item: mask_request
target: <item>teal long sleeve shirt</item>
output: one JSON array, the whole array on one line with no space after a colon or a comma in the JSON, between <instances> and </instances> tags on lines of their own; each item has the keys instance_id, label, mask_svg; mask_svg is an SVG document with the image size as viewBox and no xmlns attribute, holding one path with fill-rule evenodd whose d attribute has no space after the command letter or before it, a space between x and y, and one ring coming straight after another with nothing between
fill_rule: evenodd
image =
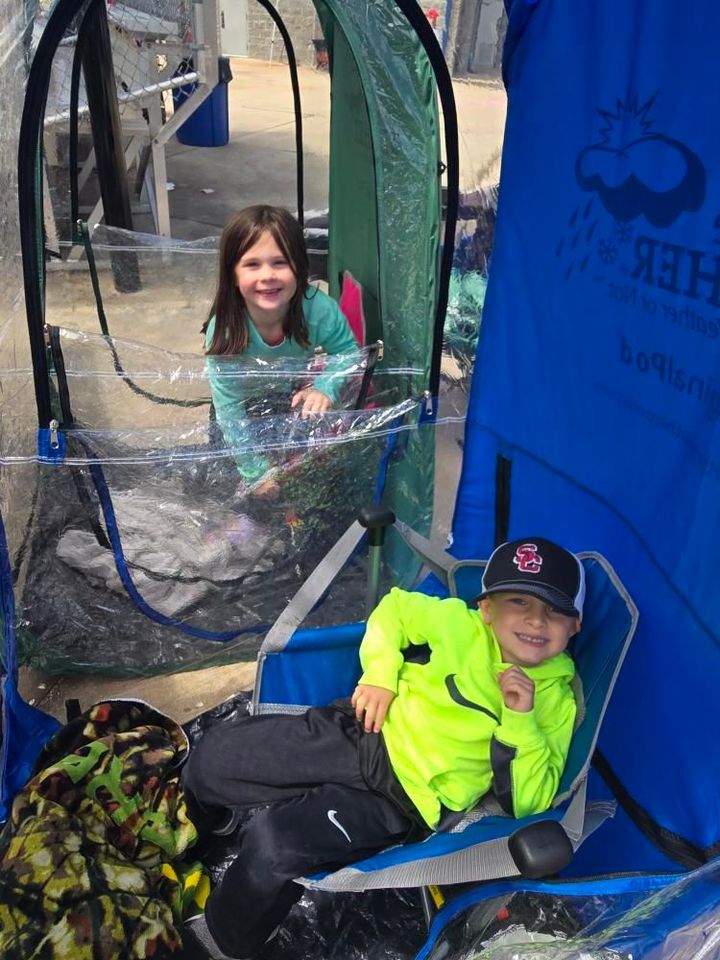
<instances>
[{"instance_id":1,"label":"teal long sleeve shirt","mask_svg":"<svg viewBox=\"0 0 720 960\"><path fill-rule=\"evenodd\" d=\"M358 348L347 321L336 302L322 291L310 286L303 300L303 313L308 333L309 345L306 349L293 339L287 337L277 345L266 344L248 316L249 345L244 353L236 356L207 356L207 373L218 422L226 442L231 447L245 451L235 458L240 473L247 482L254 483L266 473L272 464L265 455L251 449L253 445L246 408L253 386L257 389L257 380L251 382L242 375L242 362L250 360L266 361L280 370L283 358L295 360L311 359L317 347L321 347L331 358L314 383L314 387L328 396L334 404L345 380L340 371L345 362L333 362L332 355L355 353ZM210 347L216 322L214 316L209 322L205 336L205 348ZM288 392L288 414L290 413Z\"/></svg>"},{"instance_id":2,"label":"teal long sleeve shirt","mask_svg":"<svg viewBox=\"0 0 720 960\"><path fill-rule=\"evenodd\" d=\"M544 811L551 805L560 781L574 727L576 704L570 684L575 671L572 659L565 652L532 667L521 667L535 683L534 709L524 714L505 707L497 676L512 665L503 662L500 648L491 626L485 624L479 611L469 609L462 599L440 599L393 588L369 617L360 653L363 672L360 682L383 687L396 692L381 731L395 775L429 826L436 827L443 806L456 812L469 809L492 788L505 810L518 818ZM426 645L430 648L427 663L407 662L403 654L411 645Z\"/></svg>"}]
</instances>

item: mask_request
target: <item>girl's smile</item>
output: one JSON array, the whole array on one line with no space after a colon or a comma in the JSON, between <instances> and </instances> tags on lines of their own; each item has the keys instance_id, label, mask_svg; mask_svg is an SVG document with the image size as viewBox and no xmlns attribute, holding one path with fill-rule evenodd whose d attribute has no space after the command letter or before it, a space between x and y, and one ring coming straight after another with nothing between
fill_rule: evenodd
<instances>
[{"instance_id":1,"label":"girl's smile","mask_svg":"<svg viewBox=\"0 0 720 960\"><path fill-rule=\"evenodd\" d=\"M297 289L297 282L291 265L270 232L265 230L255 244L246 251L235 266L235 281L251 319L261 333L277 332L287 314L290 303Z\"/></svg>"}]
</instances>

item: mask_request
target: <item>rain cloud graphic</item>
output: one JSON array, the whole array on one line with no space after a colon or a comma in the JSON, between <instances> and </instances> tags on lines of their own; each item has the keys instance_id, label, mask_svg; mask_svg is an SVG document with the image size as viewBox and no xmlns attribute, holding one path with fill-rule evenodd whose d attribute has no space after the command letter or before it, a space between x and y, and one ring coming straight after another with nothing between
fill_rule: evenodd
<instances>
[{"instance_id":1,"label":"rain cloud graphic","mask_svg":"<svg viewBox=\"0 0 720 960\"><path fill-rule=\"evenodd\" d=\"M654 122L648 115L656 94L639 107L637 97L629 97L624 103L618 99L615 112L598 110L605 123L600 141L583 149L576 159L576 176L581 189L597 195L604 208L618 222L628 222L642 214L654 227L668 227L684 212L697 211L704 203L706 188L706 171L698 156L683 143L651 129Z\"/></svg>"}]
</instances>

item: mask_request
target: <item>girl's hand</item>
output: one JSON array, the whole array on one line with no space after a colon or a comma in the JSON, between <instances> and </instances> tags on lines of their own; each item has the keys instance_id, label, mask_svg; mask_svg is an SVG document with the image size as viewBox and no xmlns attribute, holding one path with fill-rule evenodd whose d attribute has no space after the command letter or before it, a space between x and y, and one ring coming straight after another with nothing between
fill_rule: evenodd
<instances>
[{"instance_id":1,"label":"girl's hand","mask_svg":"<svg viewBox=\"0 0 720 960\"><path fill-rule=\"evenodd\" d=\"M378 686L363 684L358 684L352 696L351 701L356 713L357 720L364 723L365 732L379 733L383 724L392 701L395 697L395 692Z\"/></svg>"},{"instance_id":2,"label":"girl's hand","mask_svg":"<svg viewBox=\"0 0 720 960\"><path fill-rule=\"evenodd\" d=\"M292 397L291 404L291 408L294 409L302 403L301 416L305 417L324 414L332 408L332 401L326 394L312 387L300 390Z\"/></svg>"},{"instance_id":3,"label":"girl's hand","mask_svg":"<svg viewBox=\"0 0 720 960\"><path fill-rule=\"evenodd\" d=\"M534 705L534 683L518 666L512 666L499 675L499 684L505 706L516 712L528 712L532 710Z\"/></svg>"}]
</instances>

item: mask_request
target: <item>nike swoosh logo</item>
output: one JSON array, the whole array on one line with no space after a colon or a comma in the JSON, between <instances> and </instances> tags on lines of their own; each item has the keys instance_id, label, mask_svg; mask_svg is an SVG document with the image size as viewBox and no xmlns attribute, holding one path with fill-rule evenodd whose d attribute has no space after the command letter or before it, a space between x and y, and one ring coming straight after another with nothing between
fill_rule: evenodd
<instances>
[{"instance_id":1,"label":"nike swoosh logo","mask_svg":"<svg viewBox=\"0 0 720 960\"><path fill-rule=\"evenodd\" d=\"M351 838L345 829L342 825L337 818L337 810L331 809L327 811L327 816L329 820L345 837L350 844L351 842Z\"/></svg>"},{"instance_id":2,"label":"nike swoosh logo","mask_svg":"<svg viewBox=\"0 0 720 960\"><path fill-rule=\"evenodd\" d=\"M461 706L476 710L484 713L499 723L499 718L491 711L487 708L474 702L469 700L462 695L457 686L454 674L450 674L445 677L445 682L449 695L454 702Z\"/></svg>"}]
</instances>

